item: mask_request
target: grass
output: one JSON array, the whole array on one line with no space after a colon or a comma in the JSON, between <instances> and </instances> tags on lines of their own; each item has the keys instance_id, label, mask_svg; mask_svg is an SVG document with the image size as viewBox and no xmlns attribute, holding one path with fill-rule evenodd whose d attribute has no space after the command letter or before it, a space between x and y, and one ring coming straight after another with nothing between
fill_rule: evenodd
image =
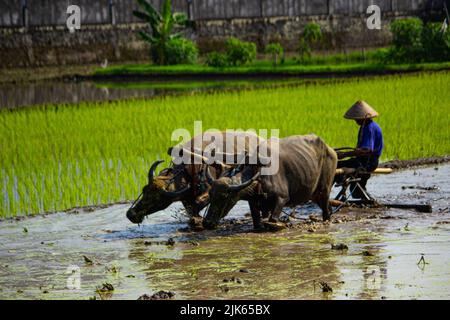
<instances>
[{"instance_id":1,"label":"grass","mask_svg":"<svg viewBox=\"0 0 450 320\"><path fill-rule=\"evenodd\" d=\"M125 82L121 81L97 81L93 82L98 88L121 89L148 89L172 91L194 91L203 90L252 89L266 87L296 86L300 84L308 84L327 83L337 80L331 79L307 79L289 78L275 79L268 77L263 78L240 80L230 80L222 79L203 81L188 81L183 79L167 81L160 81L156 80L152 81L129 81Z\"/></svg>"},{"instance_id":2,"label":"grass","mask_svg":"<svg viewBox=\"0 0 450 320\"><path fill-rule=\"evenodd\" d=\"M220 75L235 74L239 75L260 74L283 74L290 75L340 73L356 73L371 72L375 73L390 72L423 71L433 71L445 69L450 69L450 62L423 63L411 64L386 64L380 63L376 56L376 51L370 51L363 56L360 52L354 52L346 55L342 54L335 54L330 56L314 55L308 62L301 64L297 63L294 59L286 59L286 63L274 67L270 60L258 60L249 65L234 67L217 68L205 66L201 64L161 66L150 64L134 64L118 65L105 68L96 69L93 73L93 77L98 77L128 75L145 76L170 75Z\"/></svg>"},{"instance_id":3,"label":"grass","mask_svg":"<svg viewBox=\"0 0 450 320\"><path fill-rule=\"evenodd\" d=\"M277 74L281 73L289 74L332 73L373 72L396 71L396 72L413 71L432 71L450 68L450 62L443 62L439 63L401 64L386 65L374 63L374 64L357 63L333 65L285 65L274 67L270 64L264 65L253 65L238 67L216 68L199 65L187 65L159 66L148 64L130 65L116 66L103 69L98 69L94 72L94 76L127 75L172 75L183 74L187 75L208 74L243 74L241 75L250 74L266 73Z\"/></svg>"},{"instance_id":4,"label":"grass","mask_svg":"<svg viewBox=\"0 0 450 320\"><path fill-rule=\"evenodd\" d=\"M113 202L135 198L146 181L146 174L151 163L158 158L167 159L166 148L177 143L171 141L171 132L178 128L186 128L192 132L194 120L203 120L203 128L232 129L280 129L281 136L314 133L322 137L333 147L354 146L358 128L354 123L343 119L342 114L358 99L365 99L380 112L379 122L384 131L386 147L382 160L405 159L450 154L450 122L448 114L450 103L448 96L450 79L450 72L440 72L366 79L362 78L342 82L271 89L264 89L160 98L149 100L142 99L72 105L51 105L0 111L0 186L2 193L0 200L0 216L7 217L67 209L72 207Z\"/></svg>"}]
</instances>

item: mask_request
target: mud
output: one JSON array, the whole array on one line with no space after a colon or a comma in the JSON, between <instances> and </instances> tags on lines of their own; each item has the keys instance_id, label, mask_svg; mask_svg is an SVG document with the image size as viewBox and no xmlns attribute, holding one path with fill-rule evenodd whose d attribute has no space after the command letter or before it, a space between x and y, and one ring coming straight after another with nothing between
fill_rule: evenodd
<instances>
[{"instance_id":1,"label":"mud","mask_svg":"<svg viewBox=\"0 0 450 320\"><path fill-rule=\"evenodd\" d=\"M450 162L450 156L438 156L434 157L431 157L414 159L410 160L394 160L386 162L381 164L380 167L384 168L399 169L405 169L422 166L426 166L444 164Z\"/></svg>"},{"instance_id":2,"label":"mud","mask_svg":"<svg viewBox=\"0 0 450 320\"><path fill-rule=\"evenodd\" d=\"M340 244L336 245L332 244L331 247L332 250L348 250L348 246L344 244Z\"/></svg>"},{"instance_id":3,"label":"mud","mask_svg":"<svg viewBox=\"0 0 450 320\"><path fill-rule=\"evenodd\" d=\"M146 294L145 294L138 298L138 300L165 300L172 299L175 295L175 293L171 292L160 291L150 296Z\"/></svg>"},{"instance_id":4,"label":"mud","mask_svg":"<svg viewBox=\"0 0 450 320\"><path fill-rule=\"evenodd\" d=\"M400 171L388 176L376 176L368 183L369 192L384 202L432 203L433 213L418 213L414 211L394 209L365 209L347 208L333 216L330 224L320 221L320 209L312 205L284 210L289 228L276 232L254 232L247 204L240 201L218 230L194 232L190 231L187 218L175 215L181 206L175 204L165 211L151 216L140 226L130 224L124 215L129 204L118 205L89 212L81 211L77 214L59 213L17 221L11 220L0 222L0 299L137 299L145 294L148 298L161 296L160 292L173 293L172 299L450 299L450 214L448 209L450 200L450 165L440 165L437 170L433 167ZM436 185L438 190L401 189L406 185Z\"/></svg>"}]
</instances>

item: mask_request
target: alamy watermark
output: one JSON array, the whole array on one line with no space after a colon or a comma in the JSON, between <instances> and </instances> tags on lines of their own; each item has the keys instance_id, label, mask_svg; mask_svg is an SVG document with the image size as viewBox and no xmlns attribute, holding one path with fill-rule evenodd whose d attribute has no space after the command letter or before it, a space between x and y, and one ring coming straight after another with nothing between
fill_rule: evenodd
<instances>
[{"instance_id":1,"label":"alamy watermark","mask_svg":"<svg viewBox=\"0 0 450 320\"><path fill-rule=\"evenodd\" d=\"M81 30L81 8L77 5L68 5L66 12L68 16L66 20L66 25L70 33L74 33L76 29L77 30ZM377 5L369 5L366 10L366 14L370 16L366 19L366 25L369 30L381 30L381 8Z\"/></svg>"},{"instance_id":2,"label":"alamy watermark","mask_svg":"<svg viewBox=\"0 0 450 320\"><path fill-rule=\"evenodd\" d=\"M269 134L269 130L265 129L249 129L245 130L239 129L228 129L224 131L220 131L216 129L209 129L203 132L203 126L201 121L194 121L194 140L188 129L182 128L174 130L171 136L171 140L179 143L176 147L172 148L170 152L174 164L213 164L222 163L228 165L257 165L261 167L261 175L273 175L277 173L279 168L279 129L271 129Z\"/></svg>"},{"instance_id":3,"label":"alamy watermark","mask_svg":"<svg viewBox=\"0 0 450 320\"><path fill-rule=\"evenodd\" d=\"M76 29L77 30L81 30L81 10L79 6L75 5L69 5L67 8L66 12L68 15L66 22L66 25L69 30L70 33L74 33Z\"/></svg>"},{"instance_id":4,"label":"alamy watermark","mask_svg":"<svg viewBox=\"0 0 450 320\"><path fill-rule=\"evenodd\" d=\"M80 267L76 265L70 265L66 270L66 274L70 275L67 277L66 284L66 288L70 290L80 290L81 286L81 274Z\"/></svg>"},{"instance_id":5,"label":"alamy watermark","mask_svg":"<svg viewBox=\"0 0 450 320\"><path fill-rule=\"evenodd\" d=\"M381 28L381 8L377 5L371 5L367 7L366 13L370 15L367 19L366 22L367 28L370 30L380 30Z\"/></svg>"},{"instance_id":6,"label":"alamy watermark","mask_svg":"<svg viewBox=\"0 0 450 320\"><path fill-rule=\"evenodd\" d=\"M381 286L382 279L382 275L380 267L376 265L368 265L364 273L364 277L366 286L367 289L372 290L380 290Z\"/></svg>"}]
</instances>

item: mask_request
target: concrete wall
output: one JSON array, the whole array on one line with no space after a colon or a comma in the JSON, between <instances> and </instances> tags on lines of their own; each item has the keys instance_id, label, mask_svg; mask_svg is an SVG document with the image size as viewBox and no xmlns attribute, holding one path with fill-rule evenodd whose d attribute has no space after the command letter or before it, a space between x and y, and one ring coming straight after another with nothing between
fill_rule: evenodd
<instances>
[{"instance_id":1,"label":"concrete wall","mask_svg":"<svg viewBox=\"0 0 450 320\"><path fill-rule=\"evenodd\" d=\"M81 10L81 24L109 24L114 20L118 23L131 23L140 21L131 12L139 8L136 0L0 0L0 27L21 26L23 25L24 14L27 16L29 26L50 26L65 25L67 17L66 10L68 6L74 4L79 6ZM186 0L172 0L172 5L175 11L187 12L188 5ZM150 0L151 3L160 8L164 0Z\"/></svg>"},{"instance_id":2,"label":"concrete wall","mask_svg":"<svg viewBox=\"0 0 450 320\"><path fill-rule=\"evenodd\" d=\"M429 9L442 7L444 0L194 0L172 0L176 11L189 12L190 17L195 21L195 28L185 34L197 42L202 53L217 49L229 35L256 42L261 49L268 41L280 41L287 50L294 50L305 24L312 21L319 23L325 34L325 49L361 48L387 45L390 41L389 24L393 19L417 15L425 8ZM135 0L0 0L0 67L55 65L89 63L101 62L105 59L112 61L139 60L148 59L149 48L137 35L137 31L146 27L131 14L137 5ZM81 29L72 34L65 28L66 9L69 4L78 4L81 8ZM368 30L365 21L367 17L365 11L369 4L378 4L382 10L382 30ZM159 7L164 0L151 1ZM27 9L23 11L25 2Z\"/></svg>"},{"instance_id":3,"label":"concrete wall","mask_svg":"<svg viewBox=\"0 0 450 320\"><path fill-rule=\"evenodd\" d=\"M288 17L310 15L344 14L351 15L364 13L369 5L376 4L385 12L416 12L427 6L442 7L443 0L172 0L174 10L189 13L192 19L198 20L213 19L228 19L274 17L281 16ZM29 26L45 26L64 25L67 17L66 10L70 4L77 4L81 9L81 18L82 24L107 24L114 20L118 23L138 22L131 12L138 7L136 0L0 0L0 26L6 27L11 26L19 26L23 24L23 15L27 14ZM164 0L150 0L155 6L160 7Z\"/></svg>"}]
</instances>

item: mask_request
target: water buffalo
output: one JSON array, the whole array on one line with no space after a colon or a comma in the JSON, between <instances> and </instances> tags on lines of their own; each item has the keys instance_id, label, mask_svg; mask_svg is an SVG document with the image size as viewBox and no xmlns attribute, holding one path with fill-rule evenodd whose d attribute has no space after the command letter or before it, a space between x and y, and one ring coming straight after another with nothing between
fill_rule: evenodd
<instances>
[{"instance_id":1,"label":"water buffalo","mask_svg":"<svg viewBox=\"0 0 450 320\"><path fill-rule=\"evenodd\" d=\"M293 136L277 140L279 144L277 150L271 147L273 139L262 143L269 143L267 151L272 152L271 159L278 155L279 163L279 169L275 174L267 175L260 175L261 166L244 165L238 174L230 176L223 176L215 180L206 169L205 174L212 185L209 192L210 206L203 221L203 227L210 229L215 228L221 219L226 216L238 200L245 200L249 202L255 229L261 229L261 212L264 219L270 215L269 222L277 222L282 211L283 207L300 205L312 200L319 205L322 210L324 220L329 220L330 212L329 197L337 165L337 156L335 151L331 148L320 138L314 135L306 136Z\"/></svg>"},{"instance_id":2,"label":"water buffalo","mask_svg":"<svg viewBox=\"0 0 450 320\"><path fill-rule=\"evenodd\" d=\"M200 218L199 212L209 204L209 195L208 193L210 185L203 179L204 175L202 172L206 167L205 163L209 158L202 155L211 145L211 141L210 136L205 133L195 137L185 144L169 149L169 154L173 156L174 150L181 156L186 154L191 161L187 164L183 163L179 164L175 164L168 168L161 171L159 175L155 176L155 170L164 161L156 161L151 167L148 174L148 184L143 188L141 196L135 202L127 212L127 218L132 222L137 224L141 223L146 216L165 209L173 203L178 201L182 202L189 216L193 217ZM215 132L221 136L220 141L214 141L215 151L222 156L222 161L217 161L210 166L211 170L211 176L218 178L225 169L229 169L235 167L238 160L237 156L243 153L248 152L252 149L253 144L255 148L263 139L256 135L250 132L236 131L227 131L225 132ZM230 165L227 157L236 155L236 159ZM233 152L227 152L230 144ZM200 158L201 161L194 162L194 158ZM214 154L214 159L219 158ZM200 150L196 148L200 145Z\"/></svg>"}]
</instances>

